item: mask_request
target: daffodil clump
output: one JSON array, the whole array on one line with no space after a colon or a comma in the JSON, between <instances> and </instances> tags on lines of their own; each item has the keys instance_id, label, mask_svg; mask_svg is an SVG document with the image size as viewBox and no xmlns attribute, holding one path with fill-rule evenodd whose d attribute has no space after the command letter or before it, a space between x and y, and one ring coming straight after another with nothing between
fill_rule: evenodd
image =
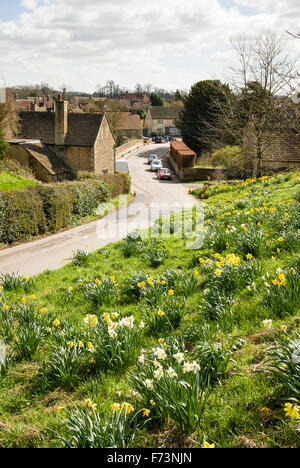
<instances>
[{"instance_id":1,"label":"daffodil clump","mask_svg":"<svg viewBox=\"0 0 300 468\"><path fill-rule=\"evenodd\" d=\"M137 433L140 426L144 426L145 418L149 418L150 410L146 409L136 411L132 404L127 402L120 403L115 403L111 405L111 411L107 412L102 409L90 398L84 401L82 406L69 409L62 421L65 427L62 439L63 446L66 448L106 448L110 447L117 448L131 448Z\"/></svg>"},{"instance_id":2,"label":"daffodil clump","mask_svg":"<svg viewBox=\"0 0 300 468\"><path fill-rule=\"evenodd\" d=\"M148 350L142 350L137 360L138 371L132 373L132 383L134 388L140 396L141 404L148 408L152 408L151 411L154 417L161 421L165 421L172 418L178 428L185 431L195 429L199 423L205 407L206 400L209 394L209 390L204 391L200 365L197 361L191 357L179 344L175 339L168 343L163 339L159 339L157 346Z\"/></svg>"},{"instance_id":3,"label":"daffodil clump","mask_svg":"<svg viewBox=\"0 0 300 468\"><path fill-rule=\"evenodd\" d=\"M272 377L275 378L278 383L277 388L277 394L282 398L288 399L293 398L300 404L300 333L297 331L291 333L287 331L287 327L283 325L281 328L281 332L276 337L274 345L269 347L268 352L270 359L269 367ZM272 321L269 319L268 328L272 327Z\"/></svg>"},{"instance_id":4,"label":"daffodil clump","mask_svg":"<svg viewBox=\"0 0 300 468\"><path fill-rule=\"evenodd\" d=\"M293 266L288 269L284 269L278 268L276 271L276 276L272 278L269 274L268 277L264 277L264 283L265 289L263 299L263 304L264 308L272 312L277 318L283 318L294 313L299 308L300 286L300 274Z\"/></svg>"},{"instance_id":5,"label":"daffodil clump","mask_svg":"<svg viewBox=\"0 0 300 468\"><path fill-rule=\"evenodd\" d=\"M216 252L215 258L209 259L198 258L203 271L207 274L208 279L207 284L207 288L216 288L223 291L227 294L241 289L250 285L257 274L258 270L257 262L254 261L252 255L249 253L245 260L233 253L230 253L225 256L222 256Z\"/></svg>"},{"instance_id":6,"label":"daffodil clump","mask_svg":"<svg viewBox=\"0 0 300 468\"><path fill-rule=\"evenodd\" d=\"M88 327L86 331L89 340L93 345L92 354L95 361L95 367L98 369L118 369L124 367L134 361L138 353L140 343L142 338L145 325L143 321L137 322L133 316L121 317L118 312L113 313L105 313L98 319L87 316L84 322Z\"/></svg>"},{"instance_id":7,"label":"daffodil clump","mask_svg":"<svg viewBox=\"0 0 300 468\"><path fill-rule=\"evenodd\" d=\"M107 277L103 275L97 278L92 278L86 277L78 280L77 284L82 292L84 299L89 303L97 307L106 304L108 304L116 299L117 295L117 287L118 287L115 276Z\"/></svg>"}]
</instances>

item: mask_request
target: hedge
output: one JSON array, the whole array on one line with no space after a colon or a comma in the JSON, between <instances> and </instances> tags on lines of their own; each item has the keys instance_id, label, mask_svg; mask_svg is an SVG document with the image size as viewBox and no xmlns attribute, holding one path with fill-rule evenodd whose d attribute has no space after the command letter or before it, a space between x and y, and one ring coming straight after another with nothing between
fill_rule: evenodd
<instances>
[{"instance_id":1,"label":"hedge","mask_svg":"<svg viewBox=\"0 0 300 468\"><path fill-rule=\"evenodd\" d=\"M99 175L88 172L81 171L78 175L78 180L95 180L99 181L102 180L106 182L110 187L112 191L112 197L115 198L123 194L129 194L131 190L131 179L129 173L120 171L114 174L109 174Z\"/></svg>"},{"instance_id":2,"label":"hedge","mask_svg":"<svg viewBox=\"0 0 300 468\"><path fill-rule=\"evenodd\" d=\"M7 191L0 191L0 243L9 244L48 232L55 232L70 225L74 225L76 220L93 214L99 203L106 202L117 194L128 193L128 178L122 174L116 174L106 178L107 182L102 178L80 181L50 184L43 184L21 190Z\"/></svg>"},{"instance_id":3,"label":"hedge","mask_svg":"<svg viewBox=\"0 0 300 468\"><path fill-rule=\"evenodd\" d=\"M10 244L26 238L26 239L45 232L47 227L45 212L44 212L42 200L36 190L25 190L17 190L0 192L0 242L6 244Z\"/></svg>"}]
</instances>

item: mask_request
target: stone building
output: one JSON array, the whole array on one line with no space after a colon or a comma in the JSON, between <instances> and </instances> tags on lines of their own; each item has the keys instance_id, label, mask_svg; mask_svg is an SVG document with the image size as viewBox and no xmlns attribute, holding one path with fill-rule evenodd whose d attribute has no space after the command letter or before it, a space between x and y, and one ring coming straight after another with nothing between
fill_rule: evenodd
<instances>
[{"instance_id":1,"label":"stone building","mask_svg":"<svg viewBox=\"0 0 300 468\"><path fill-rule=\"evenodd\" d=\"M144 136L151 136L151 134L175 136L180 136L180 132L176 125L176 121L179 117L180 112L182 108L174 106L170 107L159 106L149 107L146 117L144 125Z\"/></svg>"},{"instance_id":2,"label":"stone building","mask_svg":"<svg viewBox=\"0 0 300 468\"><path fill-rule=\"evenodd\" d=\"M16 139L9 140L10 146L8 156L17 160L22 164L29 166L34 172L37 178L45 182L69 179L74 179L79 171L85 171L97 174L107 174L115 172L115 140L109 124L105 114L73 113L68 113L68 103L60 97L55 104L55 113L47 112L20 112L19 132Z\"/></svg>"},{"instance_id":3,"label":"stone building","mask_svg":"<svg viewBox=\"0 0 300 468\"><path fill-rule=\"evenodd\" d=\"M138 114L132 114L129 112L121 112L117 114L116 123L116 132L119 137L138 138L142 138L143 134L142 122Z\"/></svg>"}]
</instances>

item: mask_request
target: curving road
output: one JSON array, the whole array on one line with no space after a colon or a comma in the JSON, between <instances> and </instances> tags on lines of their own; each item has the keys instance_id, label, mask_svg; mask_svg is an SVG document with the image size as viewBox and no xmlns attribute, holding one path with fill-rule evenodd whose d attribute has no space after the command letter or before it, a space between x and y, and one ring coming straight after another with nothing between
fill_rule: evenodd
<instances>
[{"instance_id":1,"label":"curving road","mask_svg":"<svg viewBox=\"0 0 300 468\"><path fill-rule=\"evenodd\" d=\"M155 174L150 172L147 160L149 154L154 153L160 157L170 149L168 144L159 145L151 144L131 154L127 159L132 180L132 190L137 191L137 198L128 206L108 215L100 220L55 234L39 240L27 243L0 251L0 273L17 273L30 276L40 273L47 269L52 270L59 268L72 257L73 252L80 249L90 252L103 247L109 243L118 241L137 228L145 228L152 225L155 219L162 215L167 215L195 203L194 199L188 193L188 186L180 183L175 176L172 181L158 181Z\"/></svg>"}]
</instances>

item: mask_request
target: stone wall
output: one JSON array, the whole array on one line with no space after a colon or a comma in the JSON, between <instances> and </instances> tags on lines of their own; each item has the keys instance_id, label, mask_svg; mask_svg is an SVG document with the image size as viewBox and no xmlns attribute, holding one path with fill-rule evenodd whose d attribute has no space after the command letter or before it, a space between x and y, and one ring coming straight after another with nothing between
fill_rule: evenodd
<instances>
[{"instance_id":1,"label":"stone wall","mask_svg":"<svg viewBox=\"0 0 300 468\"><path fill-rule=\"evenodd\" d=\"M94 168L93 159L93 147L65 146L46 145L56 154L76 173L80 171L84 171L93 172Z\"/></svg>"},{"instance_id":2,"label":"stone wall","mask_svg":"<svg viewBox=\"0 0 300 468\"><path fill-rule=\"evenodd\" d=\"M121 146L116 149L116 158L118 159L133 151L143 146L144 145L143 140L133 140Z\"/></svg>"},{"instance_id":3,"label":"stone wall","mask_svg":"<svg viewBox=\"0 0 300 468\"><path fill-rule=\"evenodd\" d=\"M179 167L175 160L169 154L169 161L179 179L182 180L222 180L227 178L226 170L221 169L207 168L187 167L183 167L179 168Z\"/></svg>"},{"instance_id":4,"label":"stone wall","mask_svg":"<svg viewBox=\"0 0 300 468\"><path fill-rule=\"evenodd\" d=\"M300 160L268 160L264 159L266 160L262 160L262 169L265 170L274 170L276 171L289 169L290 170L296 170L300 168Z\"/></svg>"},{"instance_id":5,"label":"stone wall","mask_svg":"<svg viewBox=\"0 0 300 468\"><path fill-rule=\"evenodd\" d=\"M94 167L93 169L96 174L113 174L115 171L115 149L114 151L115 141L112 132L110 128L106 117L103 117L99 132L97 137L95 146L93 152Z\"/></svg>"}]
</instances>

